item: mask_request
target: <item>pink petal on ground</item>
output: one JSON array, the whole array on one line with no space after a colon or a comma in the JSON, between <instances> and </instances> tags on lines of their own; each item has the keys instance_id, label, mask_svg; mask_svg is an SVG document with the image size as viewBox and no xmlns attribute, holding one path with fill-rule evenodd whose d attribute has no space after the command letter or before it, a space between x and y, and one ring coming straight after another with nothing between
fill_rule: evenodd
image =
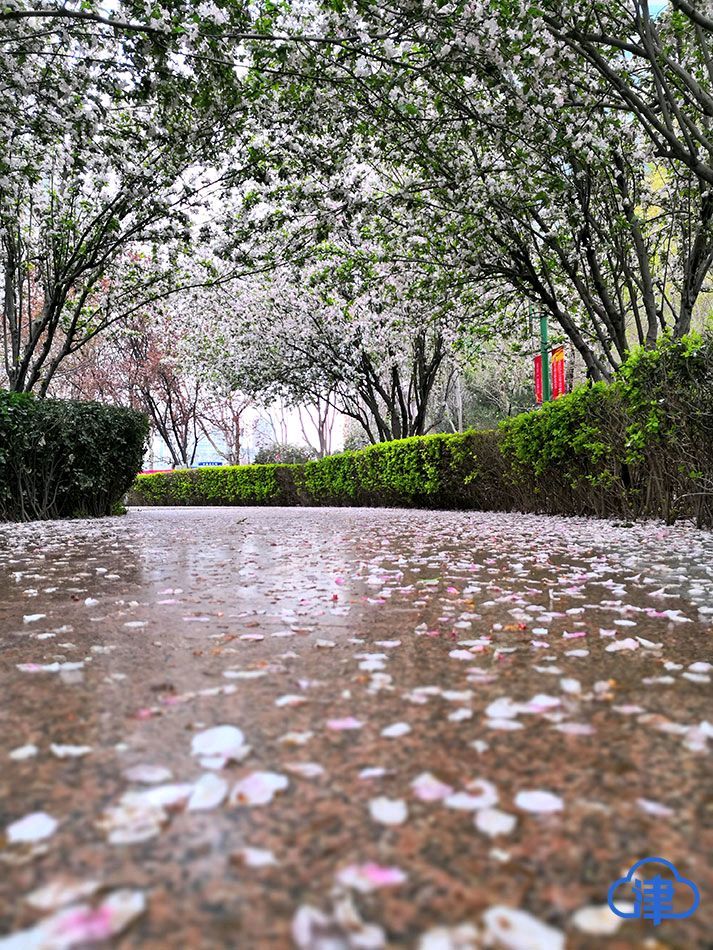
<instances>
[{"instance_id":1,"label":"pink petal on ground","mask_svg":"<svg viewBox=\"0 0 713 950\"><path fill-rule=\"evenodd\" d=\"M363 722L353 717L346 717L344 718L327 720L327 728L333 731L357 730L362 728L364 724Z\"/></svg>"},{"instance_id":2,"label":"pink petal on ground","mask_svg":"<svg viewBox=\"0 0 713 950\"><path fill-rule=\"evenodd\" d=\"M397 867L385 867L372 862L361 865L351 865L340 870L336 876L339 883L363 893L367 893L380 888L400 885L407 880L407 875Z\"/></svg>"},{"instance_id":3,"label":"pink petal on ground","mask_svg":"<svg viewBox=\"0 0 713 950\"><path fill-rule=\"evenodd\" d=\"M429 772L424 772L415 778L411 783L411 787L416 797L423 801L437 801L445 798L453 792L453 788L442 782Z\"/></svg>"},{"instance_id":4,"label":"pink petal on ground","mask_svg":"<svg viewBox=\"0 0 713 950\"><path fill-rule=\"evenodd\" d=\"M139 916L146 910L146 901L142 891L118 890L109 895L96 910L78 907L73 913L71 908L64 912L55 924L55 931L62 939L67 941L66 946L73 946L94 941L109 939L121 933Z\"/></svg>"},{"instance_id":5,"label":"pink petal on ground","mask_svg":"<svg viewBox=\"0 0 713 950\"><path fill-rule=\"evenodd\" d=\"M65 909L49 917L33 928L14 934L7 938L0 938L0 947L10 950L64 950L108 940L121 934L146 908L145 896L142 891L121 890L111 893L96 910L88 905L76 905Z\"/></svg>"}]
</instances>

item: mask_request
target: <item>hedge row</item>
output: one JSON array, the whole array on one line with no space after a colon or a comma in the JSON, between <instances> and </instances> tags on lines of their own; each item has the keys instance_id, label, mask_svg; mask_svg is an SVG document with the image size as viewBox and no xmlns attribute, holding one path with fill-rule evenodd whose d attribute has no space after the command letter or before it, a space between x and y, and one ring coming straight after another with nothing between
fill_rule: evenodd
<instances>
[{"instance_id":1,"label":"hedge row","mask_svg":"<svg viewBox=\"0 0 713 950\"><path fill-rule=\"evenodd\" d=\"M462 507L471 508L490 507L497 497L502 505L507 500L498 477L500 434L495 432L470 432L456 435L434 435L384 443L302 464L265 464L193 469L139 476L131 496L132 503L148 505L335 505L431 507L436 508Z\"/></svg>"},{"instance_id":2,"label":"hedge row","mask_svg":"<svg viewBox=\"0 0 713 950\"><path fill-rule=\"evenodd\" d=\"M300 465L255 465L187 470L138 477L130 501L141 505L352 505L524 511L626 517L649 516L694 517L699 524L713 524L713 340L695 336L682 341L665 340L656 350L634 352L615 383L583 387L535 412L526 413L507 421L497 430L426 436L377 445Z\"/></svg>"},{"instance_id":3,"label":"hedge row","mask_svg":"<svg viewBox=\"0 0 713 950\"><path fill-rule=\"evenodd\" d=\"M0 520L21 521L52 518L107 515L118 505L140 469L148 435L148 421L144 415L135 411L96 403L58 400L38 400L29 395L0 391Z\"/></svg>"}]
</instances>

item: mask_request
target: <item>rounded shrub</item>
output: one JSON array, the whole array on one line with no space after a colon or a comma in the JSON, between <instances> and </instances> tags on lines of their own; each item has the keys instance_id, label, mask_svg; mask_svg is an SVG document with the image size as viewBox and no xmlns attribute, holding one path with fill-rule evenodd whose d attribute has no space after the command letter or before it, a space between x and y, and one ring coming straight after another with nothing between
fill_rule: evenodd
<instances>
[{"instance_id":1,"label":"rounded shrub","mask_svg":"<svg viewBox=\"0 0 713 950\"><path fill-rule=\"evenodd\" d=\"M23 521L69 517L110 515L131 485L141 466L148 436L148 420L141 412L97 403L62 400L39 400L30 395L0 391L0 520Z\"/></svg>"}]
</instances>

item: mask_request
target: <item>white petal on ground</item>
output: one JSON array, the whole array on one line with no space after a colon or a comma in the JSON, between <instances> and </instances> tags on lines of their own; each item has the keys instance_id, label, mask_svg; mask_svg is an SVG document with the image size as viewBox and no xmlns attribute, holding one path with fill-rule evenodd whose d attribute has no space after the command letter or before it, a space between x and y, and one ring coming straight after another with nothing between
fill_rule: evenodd
<instances>
[{"instance_id":1,"label":"white petal on ground","mask_svg":"<svg viewBox=\"0 0 713 950\"><path fill-rule=\"evenodd\" d=\"M117 804L106 809L97 823L98 827L106 833L108 842L114 845L128 845L148 840L160 833L162 825L168 821L168 814L161 806L144 800L134 793L126 793Z\"/></svg>"},{"instance_id":2,"label":"white petal on ground","mask_svg":"<svg viewBox=\"0 0 713 950\"><path fill-rule=\"evenodd\" d=\"M470 794L471 798L475 799L475 809L486 808L496 804L499 797L497 789L493 783L485 779L478 778L466 783L466 789Z\"/></svg>"},{"instance_id":3,"label":"white petal on ground","mask_svg":"<svg viewBox=\"0 0 713 950\"><path fill-rule=\"evenodd\" d=\"M52 754L58 758L74 758L83 757L92 751L92 746L72 745L63 745L54 743L49 746Z\"/></svg>"},{"instance_id":4,"label":"white petal on ground","mask_svg":"<svg viewBox=\"0 0 713 950\"><path fill-rule=\"evenodd\" d=\"M398 825L403 823L408 817L408 810L406 804L403 800L391 799L384 797L378 797L370 801L369 806L371 817L377 822L384 825Z\"/></svg>"},{"instance_id":5,"label":"white petal on ground","mask_svg":"<svg viewBox=\"0 0 713 950\"><path fill-rule=\"evenodd\" d=\"M310 762L302 763L296 762L294 763L286 763L282 766L285 770L305 778L316 778L326 773L324 767L317 763Z\"/></svg>"},{"instance_id":6,"label":"white petal on ground","mask_svg":"<svg viewBox=\"0 0 713 950\"><path fill-rule=\"evenodd\" d=\"M349 895L345 895L335 901L333 915L328 915L306 904L299 908L293 920L292 933L295 945L302 950L380 950L386 946L385 936L381 928L373 924L365 923L361 918Z\"/></svg>"},{"instance_id":7,"label":"white petal on ground","mask_svg":"<svg viewBox=\"0 0 713 950\"><path fill-rule=\"evenodd\" d=\"M637 799L637 803L642 810L648 814L659 817L669 817L675 814L674 810L658 802L642 798Z\"/></svg>"},{"instance_id":8,"label":"white petal on ground","mask_svg":"<svg viewBox=\"0 0 713 950\"><path fill-rule=\"evenodd\" d=\"M524 811L543 814L558 812L563 809L563 802L560 797L548 791L542 790L526 790L518 793L515 798L515 805Z\"/></svg>"},{"instance_id":9,"label":"white petal on ground","mask_svg":"<svg viewBox=\"0 0 713 950\"><path fill-rule=\"evenodd\" d=\"M350 865L338 871L336 878L338 883L363 893L367 893L385 887L391 887L403 884L407 879L407 875L400 869L396 867L385 867L372 862L361 865Z\"/></svg>"},{"instance_id":10,"label":"white petal on ground","mask_svg":"<svg viewBox=\"0 0 713 950\"><path fill-rule=\"evenodd\" d=\"M585 723L561 723L554 726L555 729L565 734L577 736L593 735L596 730L591 724Z\"/></svg>"},{"instance_id":11,"label":"white petal on ground","mask_svg":"<svg viewBox=\"0 0 713 950\"><path fill-rule=\"evenodd\" d=\"M222 675L226 678L247 680L260 678L267 675L264 670L225 670Z\"/></svg>"},{"instance_id":12,"label":"white petal on ground","mask_svg":"<svg viewBox=\"0 0 713 950\"><path fill-rule=\"evenodd\" d=\"M309 905L303 905L297 910L292 923L292 934L295 944L302 950L313 950L318 945L316 941L318 932L326 930L329 925L329 920L323 912ZM340 945L335 943L334 950L340 950Z\"/></svg>"},{"instance_id":13,"label":"white petal on ground","mask_svg":"<svg viewBox=\"0 0 713 950\"><path fill-rule=\"evenodd\" d=\"M236 784L233 789L230 796L230 804L236 804L254 806L266 804L272 801L275 794L288 788L290 782L285 776L269 771L258 771L250 774Z\"/></svg>"},{"instance_id":14,"label":"white petal on ground","mask_svg":"<svg viewBox=\"0 0 713 950\"><path fill-rule=\"evenodd\" d=\"M334 898L333 913L328 915L310 905L304 905L297 910L292 925L292 934L295 944L303 950L382 950L386 945L386 939L383 931L380 927L363 921L349 893Z\"/></svg>"},{"instance_id":15,"label":"white petal on ground","mask_svg":"<svg viewBox=\"0 0 713 950\"><path fill-rule=\"evenodd\" d=\"M28 663L16 664L16 668L23 672L35 673L50 672L70 672L84 668L84 661L77 662L55 662L47 664Z\"/></svg>"},{"instance_id":16,"label":"white petal on ground","mask_svg":"<svg viewBox=\"0 0 713 950\"><path fill-rule=\"evenodd\" d=\"M102 886L101 882L90 880L82 881L65 878L58 878L26 895L25 901L35 909L48 912L53 911L79 900L89 897L96 893Z\"/></svg>"},{"instance_id":17,"label":"white petal on ground","mask_svg":"<svg viewBox=\"0 0 713 950\"><path fill-rule=\"evenodd\" d=\"M376 778L381 778L389 774L389 770L382 767L367 767L358 772L358 778L362 780L368 780Z\"/></svg>"},{"instance_id":18,"label":"white petal on ground","mask_svg":"<svg viewBox=\"0 0 713 950\"><path fill-rule=\"evenodd\" d=\"M545 924L524 910L503 906L495 906L485 912L483 919L486 930L486 938L492 941L503 950L565 950L565 938L563 933Z\"/></svg>"},{"instance_id":19,"label":"white petal on ground","mask_svg":"<svg viewBox=\"0 0 713 950\"><path fill-rule=\"evenodd\" d=\"M606 647L606 652L610 652L631 651L639 648L639 644L637 640L632 638L627 638L620 641L614 641Z\"/></svg>"},{"instance_id":20,"label":"white petal on ground","mask_svg":"<svg viewBox=\"0 0 713 950\"><path fill-rule=\"evenodd\" d=\"M34 812L6 826L5 833L9 843L31 843L49 838L55 833L59 824L57 820L45 812Z\"/></svg>"},{"instance_id":21,"label":"white petal on ground","mask_svg":"<svg viewBox=\"0 0 713 950\"><path fill-rule=\"evenodd\" d=\"M275 706L280 707L292 707L306 704L308 701L307 697L299 694L287 694L277 698L274 702Z\"/></svg>"},{"instance_id":22,"label":"white petal on ground","mask_svg":"<svg viewBox=\"0 0 713 950\"><path fill-rule=\"evenodd\" d=\"M501 718L497 719L487 719L485 725L489 728L504 731L513 731L522 729L524 727L520 722L510 718Z\"/></svg>"},{"instance_id":23,"label":"white petal on ground","mask_svg":"<svg viewBox=\"0 0 713 950\"><path fill-rule=\"evenodd\" d=\"M399 738L411 732L411 728L406 722L398 722L384 728L381 732L381 736L387 738Z\"/></svg>"},{"instance_id":24,"label":"white petal on ground","mask_svg":"<svg viewBox=\"0 0 713 950\"><path fill-rule=\"evenodd\" d=\"M417 946L417 950L480 950L481 944L479 938L479 931L473 924L465 923L451 927L440 926L432 929L421 936Z\"/></svg>"},{"instance_id":25,"label":"white petal on ground","mask_svg":"<svg viewBox=\"0 0 713 950\"><path fill-rule=\"evenodd\" d=\"M192 737L192 755L199 757L203 768L220 769L230 761L240 762L250 753L250 747L244 744L244 736L241 730L231 725L221 725L203 731Z\"/></svg>"},{"instance_id":26,"label":"white petal on ground","mask_svg":"<svg viewBox=\"0 0 713 950\"><path fill-rule=\"evenodd\" d=\"M303 745L313 738L314 734L313 732L308 731L306 732L289 732L281 736L278 740L280 742L289 745Z\"/></svg>"},{"instance_id":27,"label":"white petal on ground","mask_svg":"<svg viewBox=\"0 0 713 950\"><path fill-rule=\"evenodd\" d=\"M15 761L22 761L37 755L38 747L32 744L28 744L14 749L9 753L9 758Z\"/></svg>"},{"instance_id":28,"label":"white petal on ground","mask_svg":"<svg viewBox=\"0 0 713 950\"><path fill-rule=\"evenodd\" d=\"M127 792L123 799L163 808L177 808L183 805L193 793L194 787L193 783L172 783L152 787L136 792Z\"/></svg>"},{"instance_id":29,"label":"white petal on ground","mask_svg":"<svg viewBox=\"0 0 713 950\"><path fill-rule=\"evenodd\" d=\"M226 781L213 773L206 773L200 777L194 786L186 807L188 811L195 811L210 810L219 806L224 800L228 791L228 785Z\"/></svg>"},{"instance_id":30,"label":"white petal on ground","mask_svg":"<svg viewBox=\"0 0 713 950\"><path fill-rule=\"evenodd\" d=\"M516 717L522 710L521 704L515 703L508 697L502 697L488 704L485 710L485 715L490 719L511 719Z\"/></svg>"},{"instance_id":31,"label":"white petal on ground","mask_svg":"<svg viewBox=\"0 0 713 950\"><path fill-rule=\"evenodd\" d=\"M162 766L150 764L139 764L129 768L124 771L124 777L130 781L145 784L156 784L170 780L173 777L171 771L167 768Z\"/></svg>"},{"instance_id":32,"label":"white petal on ground","mask_svg":"<svg viewBox=\"0 0 713 950\"><path fill-rule=\"evenodd\" d=\"M475 740L469 745L474 749L480 754L482 754L490 748L489 744L482 740Z\"/></svg>"},{"instance_id":33,"label":"white petal on ground","mask_svg":"<svg viewBox=\"0 0 713 950\"><path fill-rule=\"evenodd\" d=\"M475 825L479 831L491 837L494 837L505 834L510 834L516 827L517 819L515 815L492 808L485 808L477 812L475 819Z\"/></svg>"},{"instance_id":34,"label":"white petal on ground","mask_svg":"<svg viewBox=\"0 0 713 950\"><path fill-rule=\"evenodd\" d=\"M520 708L523 713L535 714L547 712L560 706L562 701L558 698L546 694L538 694Z\"/></svg>"},{"instance_id":35,"label":"white petal on ground","mask_svg":"<svg viewBox=\"0 0 713 950\"><path fill-rule=\"evenodd\" d=\"M449 808L456 810L469 811L476 811L479 807L484 807L481 803L482 797L478 795L471 795L466 792L457 792L444 798L444 805Z\"/></svg>"},{"instance_id":36,"label":"white petal on ground","mask_svg":"<svg viewBox=\"0 0 713 950\"><path fill-rule=\"evenodd\" d=\"M220 725L203 731L193 736L192 741L192 755L197 756L209 756L218 755L229 757L232 751L244 747L244 736L241 730L231 725Z\"/></svg>"},{"instance_id":37,"label":"white petal on ground","mask_svg":"<svg viewBox=\"0 0 713 950\"><path fill-rule=\"evenodd\" d=\"M605 936L615 935L625 921L613 913L609 906L605 905L594 905L581 908L572 915L572 922L575 927L582 932L590 935ZM629 903L617 902L617 908L624 913L633 913L634 905Z\"/></svg>"},{"instance_id":38,"label":"white petal on ground","mask_svg":"<svg viewBox=\"0 0 713 950\"><path fill-rule=\"evenodd\" d=\"M259 868L276 865L277 862L272 851L265 849L246 847L235 853L247 867Z\"/></svg>"},{"instance_id":39,"label":"white petal on ground","mask_svg":"<svg viewBox=\"0 0 713 950\"><path fill-rule=\"evenodd\" d=\"M423 801L437 801L445 798L453 793L453 788L449 785L441 781L429 772L423 772L411 782L411 786L416 797Z\"/></svg>"},{"instance_id":40,"label":"white petal on ground","mask_svg":"<svg viewBox=\"0 0 713 950\"><path fill-rule=\"evenodd\" d=\"M23 623L27 624L36 622L46 618L46 614L31 614L23 616Z\"/></svg>"}]
</instances>

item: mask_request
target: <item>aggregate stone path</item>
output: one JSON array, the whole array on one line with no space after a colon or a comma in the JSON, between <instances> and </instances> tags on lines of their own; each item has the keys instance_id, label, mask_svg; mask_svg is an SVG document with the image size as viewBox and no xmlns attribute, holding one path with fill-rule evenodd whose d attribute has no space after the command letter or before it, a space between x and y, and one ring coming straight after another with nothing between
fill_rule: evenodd
<instances>
[{"instance_id":1,"label":"aggregate stone path","mask_svg":"<svg viewBox=\"0 0 713 950\"><path fill-rule=\"evenodd\" d=\"M350 509L134 509L125 518L0 526L0 950L108 946L154 948L418 948L422 950L713 947L713 667L713 535L687 527L499 514ZM700 889L701 905L688 920L623 920L607 909L607 891L638 859L664 857ZM635 912L634 881L616 890L619 909ZM685 883L675 888L674 911L685 913L693 898Z\"/></svg>"}]
</instances>

